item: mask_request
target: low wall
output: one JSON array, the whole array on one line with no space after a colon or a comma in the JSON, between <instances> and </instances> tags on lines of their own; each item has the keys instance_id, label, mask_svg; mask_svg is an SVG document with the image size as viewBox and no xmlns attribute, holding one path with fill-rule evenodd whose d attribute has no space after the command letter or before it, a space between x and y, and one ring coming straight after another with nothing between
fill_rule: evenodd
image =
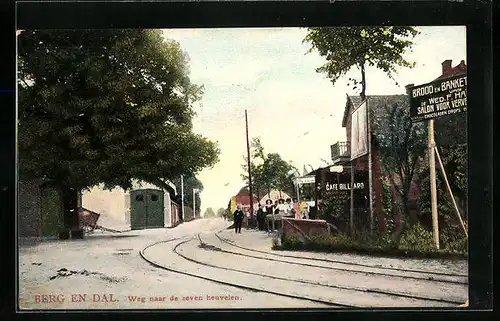
<instances>
[{"instance_id":1,"label":"low wall","mask_svg":"<svg viewBox=\"0 0 500 321\"><path fill-rule=\"evenodd\" d=\"M283 218L283 236L291 236L298 237L303 240L307 237L322 235L330 235L330 228L326 220L321 220L301 219L287 218Z\"/></svg>"}]
</instances>

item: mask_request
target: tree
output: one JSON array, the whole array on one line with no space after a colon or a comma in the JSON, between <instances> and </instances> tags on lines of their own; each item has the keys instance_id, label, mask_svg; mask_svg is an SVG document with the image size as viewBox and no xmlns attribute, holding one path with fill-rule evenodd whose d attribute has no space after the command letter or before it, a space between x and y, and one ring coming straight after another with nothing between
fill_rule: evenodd
<instances>
[{"instance_id":1,"label":"tree","mask_svg":"<svg viewBox=\"0 0 500 321\"><path fill-rule=\"evenodd\" d=\"M226 209L222 208L219 208L217 211L216 216L219 217L223 217L226 213Z\"/></svg>"},{"instance_id":2,"label":"tree","mask_svg":"<svg viewBox=\"0 0 500 321\"><path fill-rule=\"evenodd\" d=\"M289 194L293 194L293 182L294 174L297 170L292 164L283 160L278 153L273 153L265 154L259 138L253 138L251 145L251 159L252 183L257 195L258 199L273 189L283 191ZM248 165L247 158L243 157L245 162L242 166L243 172L242 177L248 185ZM261 161L257 166L256 160Z\"/></svg>"},{"instance_id":3,"label":"tree","mask_svg":"<svg viewBox=\"0 0 500 321\"><path fill-rule=\"evenodd\" d=\"M460 212L464 219L467 219L467 113L458 113L444 117L435 120L435 132L440 134L436 136L436 142L446 173L449 184ZM437 188L438 212L443 220L442 224L440 223L440 228L447 225L451 226L456 225L460 227L460 223L457 218L455 209L448 192L439 164L436 158ZM421 175L422 184L419 205L421 211L424 215L429 216L431 212L430 195L429 169L428 163Z\"/></svg>"},{"instance_id":4,"label":"tree","mask_svg":"<svg viewBox=\"0 0 500 321\"><path fill-rule=\"evenodd\" d=\"M250 163L252 175L252 181L253 189L259 200L268 190L268 186L266 180L262 171L264 167L258 166L256 162L260 162L260 165L265 161L266 156L259 137L255 137L251 139L250 150L251 163ZM242 177L247 185L247 187L249 183L248 174L248 161L246 156L243 156L244 162L242 165L243 172Z\"/></svg>"},{"instance_id":5,"label":"tree","mask_svg":"<svg viewBox=\"0 0 500 321\"><path fill-rule=\"evenodd\" d=\"M296 169L293 165L285 161L281 157L278 153L272 153L267 155L266 159L263 165L263 175L268 181L269 186L273 189L275 189L286 192L288 194L293 194L293 180Z\"/></svg>"},{"instance_id":6,"label":"tree","mask_svg":"<svg viewBox=\"0 0 500 321\"><path fill-rule=\"evenodd\" d=\"M184 205L188 207L193 208L193 189L198 189L196 190L200 191L195 194L195 202L196 210L199 214L201 210L201 201L200 192L202 192L204 188L202 182L192 174L188 174L183 177L184 185ZM181 193L181 181L180 176L175 177L172 181L176 187L177 193Z\"/></svg>"},{"instance_id":7,"label":"tree","mask_svg":"<svg viewBox=\"0 0 500 321\"><path fill-rule=\"evenodd\" d=\"M355 90L361 84L360 98L365 99L366 83L366 76L365 71L367 66L374 66L382 70L392 79L397 70L396 66L413 67L414 63L407 61L403 56L412 45L412 39L419 33L414 27L384 27L350 26L339 26L337 27L320 27L308 28L308 33L303 41L312 45L308 52L317 50L321 56L325 57L327 62L315 71L327 74L333 84L355 66L361 71L361 80L350 79Z\"/></svg>"},{"instance_id":8,"label":"tree","mask_svg":"<svg viewBox=\"0 0 500 321\"><path fill-rule=\"evenodd\" d=\"M301 199L304 200L313 200L315 196L315 184L304 184L300 186L300 191Z\"/></svg>"},{"instance_id":9,"label":"tree","mask_svg":"<svg viewBox=\"0 0 500 321\"><path fill-rule=\"evenodd\" d=\"M216 216L215 212L214 211L211 207L208 207L205 212L203 217L206 218L211 218Z\"/></svg>"},{"instance_id":10,"label":"tree","mask_svg":"<svg viewBox=\"0 0 500 321\"><path fill-rule=\"evenodd\" d=\"M77 226L76 196L78 191L102 183L109 189L119 186L128 190L135 178L165 187L165 179L184 173L194 173L217 162L219 151L216 144L192 132L193 102L201 97L202 87L192 84L189 78L188 57L176 42L163 39L160 31L144 30L109 30L97 31L26 31L19 36L19 177L27 180L42 178L45 184L62 190L68 228Z\"/></svg>"},{"instance_id":11,"label":"tree","mask_svg":"<svg viewBox=\"0 0 500 321\"><path fill-rule=\"evenodd\" d=\"M427 128L426 123L417 123L413 124L410 119L409 106L408 98L405 96L398 96L398 97L387 100L381 112L375 114L372 131L374 148L380 152L381 160L381 165L384 176L388 177L391 183L400 197L401 203L399 204L400 212L407 216L410 215L409 204L409 194L412 183L418 171L422 169L422 165L427 146L427 142L426 138ZM410 223L416 222L416 217L410 217Z\"/></svg>"},{"instance_id":12,"label":"tree","mask_svg":"<svg viewBox=\"0 0 500 321\"><path fill-rule=\"evenodd\" d=\"M467 187L468 189L467 179L467 112L449 115L435 120L435 132L440 134L435 137L436 143L446 171L449 183L455 197L461 213L467 218ZM442 184L443 190L447 193L445 184ZM448 202L451 203L448 196Z\"/></svg>"}]
</instances>

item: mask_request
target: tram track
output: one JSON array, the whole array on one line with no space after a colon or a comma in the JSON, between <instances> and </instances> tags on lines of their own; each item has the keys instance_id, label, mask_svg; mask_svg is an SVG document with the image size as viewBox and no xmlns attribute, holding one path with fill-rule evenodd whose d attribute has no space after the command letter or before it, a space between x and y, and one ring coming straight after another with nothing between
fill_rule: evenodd
<instances>
[{"instance_id":1,"label":"tram track","mask_svg":"<svg viewBox=\"0 0 500 321\"><path fill-rule=\"evenodd\" d=\"M306 256L301 256L281 254L271 252L248 248L235 244L219 235L220 231L213 234L220 240L220 241L231 246L242 249L247 251L259 253L277 257L283 257L306 261L315 261L352 266L364 267L374 269L421 274L429 275L429 277L413 276L397 274L393 274L384 272L373 272L354 269L346 269L319 265L308 263L293 262L279 259L268 258L220 249L220 250L229 254L244 256L259 259L286 263L318 268L371 275L378 275L403 278L404 279L411 279L464 285L469 283L456 280L437 279L431 276L438 276L453 277L466 278L469 276L459 274L419 270L388 267L378 266L366 264L336 260L317 258Z\"/></svg>"},{"instance_id":2,"label":"tram track","mask_svg":"<svg viewBox=\"0 0 500 321\"><path fill-rule=\"evenodd\" d=\"M355 287L327 284L305 280L285 278L279 276L267 274L251 272L239 269L230 268L217 266L217 265L202 262L189 258L185 258L195 263L196 263L221 269L229 271L233 271L247 274L262 277L276 279L291 282L314 285L331 288L369 293L385 295L389 296L413 299L418 300L446 303L456 305L464 303L458 300L451 300L407 294L375 289ZM201 245L206 244L201 238L200 234L196 235ZM220 251L223 253L228 253L220 248L215 251ZM248 256L252 258L265 259L264 258ZM278 261L284 263L291 263L284 261ZM318 268L322 266L314 266Z\"/></svg>"},{"instance_id":3,"label":"tram track","mask_svg":"<svg viewBox=\"0 0 500 321\"><path fill-rule=\"evenodd\" d=\"M275 291L267 290L255 287L248 286L231 282L224 281L213 278L200 275L172 268L156 262L145 255L146 250L162 243L169 243L180 238L170 239L171 240L157 242L147 246L139 252L140 256L148 263L158 268L168 271L216 283L254 292L258 292L276 295L278 296L302 300L338 307L346 307L355 308L356 306L331 302L331 301L324 300L290 294L282 293ZM195 263L207 266L210 266L187 257L181 254L176 251L178 247L192 240L192 237L176 244L172 250L172 252L186 260Z\"/></svg>"},{"instance_id":4,"label":"tram track","mask_svg":"<svg viewBox=\"0 0 500 321\"><path fill-rule=\"evenodd\" d=\"M413 302L433 302L452 307L462 304L462 300L440 298L394 292L378 289L330 284L295 278L288 278L280 276L243 270L236 268L227 267L201 261L195 256L194 258L182 253L182 247L187 246L190 241L198 240L200 249L205 251L211 248L224 254L238 255L244 257L272 261L276 261L281 263L296 264L298 262L288 262L284 260L270 259L221 249L204 242L200 233L188 238L175 238L150 244L139 252L140 256L147 262L157 268L176 273L248 291L265 293L300 300L318 303L328 306L343 308L351 308L372 307L374 306L354 305L350 304L353 300L345 300L345 293L357 293L374 296L376 298L387 297L388 301L399 302L393 300L409 300ZM181 269L157 262L146 254L149 249L157 245L171 243L178 240L171 250L177 257L200 266L223 271L229 273L233 273L251 276L258 282L267 279L273 282L278 280L284 284L293 284L306 286L305 290L298 290L299 293L292 293L276 286L268 288L259 287L252 284L243 284L249 282L255 282L251 279L237 277L236 282L222 279L214 272L203 275L198 272L194 273L188 269ZM288 257L296 259L318 261L381 269L381 267L363 264L316 258L279 254L246 248L242 246L234 244L220 236L221 231L208 232L208 234L214 234L221 242L241 249L279 257ZM337 300L333 303L331 299L315 295L317 293L324 293L328 289L336 289L344 292L344 302ZM298 264L317 268L328 268L324 266L304 263ZM402 271L429 273L428 272L395 268L387 268ZM375 273L370 274L375 275L398 277L398 275ZM356 271L341 269L350 272L367 274L366 271ZM435 274L450 276L455 274L438 272ZM430 282L437 282L426 278L416 278ZM319 292L310 290L315 288L324 289ZM307 291L314 294L307 296ZM243 281L237 282L238 278ZM339 268L329 268L335 270Z\"/></svg>"}]
</instances>

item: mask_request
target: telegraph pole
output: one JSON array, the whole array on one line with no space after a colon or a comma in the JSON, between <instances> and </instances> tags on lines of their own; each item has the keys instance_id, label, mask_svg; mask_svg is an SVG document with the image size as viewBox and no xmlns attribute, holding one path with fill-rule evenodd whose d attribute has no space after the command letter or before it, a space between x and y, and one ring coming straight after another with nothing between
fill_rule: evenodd
<instances>
[{"instance_id":1,"label":"telegraph pole","mask_svg":"<svg viewBox=\"0 0 500 321\"><path fill-rule=\"evenodd\" d=\"M196 214L195 199L196 189L193 188L193 219L196 219Z\"/></svg>"},{"instance_id":2,"label":"telegraph pole","mask_svg":"<svg viewBox=\"0 0 500 321\"><path fill-rule=\"evenodd\" d=\"M431 202L432 216L433 230L434 242L437 249L440 247L439 240L438 216L437 201L436 176L435 151L434 128L434 119L429 119L428 133L429 145L428 147L430 172Z\"/></svg>"},{"instance_id":3,"label":"telegraph pole","mask_svg":"<svg viewBox=\"0 0 500 321\"><path fill-rule=\"evenodd\" d=\"M183 221L185 217L184 206L184 190L183 175L181 175L181 207L182 215Z\"/></svg>"},{"instance_id":4,"label":"telegraph pole","mask_svg":"<svg viewBox=\"0 0 500 321\"><path fill-rule=\"evenodd\" d=\"M246 137L247 151L248 167L249 187L249 193L250 193L249 197L250 203L250 212L251 218L253 221L253 198L252 181L251 170L250 149L249 137L248 128L248 122L247 111L245 108L245 112L246 132Z\"/></svg>"},{"instance_id":5,"label":"telegraph pole","mask_svg":"<svg viewBox=\"0 0 500 321\"><path fill-rule=\"evenodd\" d=\"M368 147L368 157L369 191L369 200L370 222L370 235L374 234L373 233L374 221L373 214L373 178L372 165L373 167L372 160L372 153L371 130L371 125L370 110L368 102L366 98L367 121ZM350 186L353 188L353 185Z\"/></svg>"},{"instance_id":6,"label":"telegraph pole","mask_svg":"<svg viewBox=\"0 0 500 321\"><path fill-rule=\"evenodd\" d=\"M440 246L439 241L438 210L437 205L436 169L435 158L435 148L436 146L434 136L434 119L428 119L428 155L429 159L430 181L431 203L433 234L434 244L438 250ZM409 98L409 102L411 107L412 88L415 87L413 83L406 86L407 94Z\"/></svg>"},{"instance_id":7,"label":"telegraph pole","mask_svg":"<svg viewBox=\"0 0 500 321\"><path fill-rule=\"evenodd\" d=\"M354 177L355 166L356 166L353 160L351 160L351 177L350 196L350 223L351 237L354 237L354 190L353 188L355 175Z\"/></svg>"}]
</instances>

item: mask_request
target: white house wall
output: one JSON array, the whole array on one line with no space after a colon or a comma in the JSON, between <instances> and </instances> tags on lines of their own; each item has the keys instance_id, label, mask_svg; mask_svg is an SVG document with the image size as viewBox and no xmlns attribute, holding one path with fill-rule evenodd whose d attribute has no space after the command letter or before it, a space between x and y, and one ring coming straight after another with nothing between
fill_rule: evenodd
<instances>
[{"instance_id":1,"label":"white house wall","mask_svg":"<svg viewBox=\"0 0 500 321\"><path fill-rule=\"evenodd\" d=\"M169 227L172 226L173 222L171 220L171 201L170 194L166 191L164 191L164 225L165 227Z\"/></svg>"},{"instance_id":2,"label":"white house wall","mask_svg":"<svg viewBox=\"0 0 500 321\"><path fill-rule=\"evenodd\" d=\"M126 225L131 226L130 208L131 200L130 194L129 192L125 192L124 196L125 210L125 221Z\"/></svg>"},{"instance_id":3,"label":"white house wall","mask_svg":"<svg viewBox=\"0 0 500 321\"><path fill-rule=\"evenodd\" d=\"M101 214L97 224L105 227L112 228L121 229L127 226L130 227L130 218L127 219L126 210L127 210L126 201L126 192L122 189L118 187L112 190L104 190L102 186L97 186L88 191L82 191L82 206L87 209L95 212Z\"/></svg>"}]
</instances>

